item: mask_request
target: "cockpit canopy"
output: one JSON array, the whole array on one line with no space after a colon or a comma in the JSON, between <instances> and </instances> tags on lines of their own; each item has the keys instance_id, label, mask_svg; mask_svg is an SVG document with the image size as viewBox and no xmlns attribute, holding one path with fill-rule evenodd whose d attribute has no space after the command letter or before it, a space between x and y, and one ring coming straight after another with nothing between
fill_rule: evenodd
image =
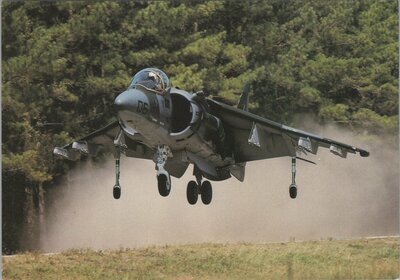
<instances>
[{"instance_id":1,"label":"cockpit canopy","mask_svg":"<svg viewBox=\"0 0 400 280\"><path fill-rule=\"evenodd\" d=\"M164 95L170 87L170 82L168 76L162 71L156 68L146 68L136 73L134 77L130 86L131 87L135 87L140 86L145 88L158 94Z\"/></svg>"}]
</instances>

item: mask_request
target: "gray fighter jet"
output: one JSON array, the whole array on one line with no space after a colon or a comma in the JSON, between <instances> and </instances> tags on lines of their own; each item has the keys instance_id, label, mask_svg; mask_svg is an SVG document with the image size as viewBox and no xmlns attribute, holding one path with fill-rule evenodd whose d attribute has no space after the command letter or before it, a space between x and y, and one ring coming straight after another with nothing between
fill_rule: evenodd
<instances>
[{"instance_id":1,"label":"gray fighter jet","mask_svg":"<svg viewBox=\"0 0 400 280\"><path fill-rule=\"evenodd\" d=\"M95 156L101 148L113 151L115 157L116 183L113 189L113 195L116 200L121 197L120 174L120 154L130 157L153 160L157 171L158 190L161 196L168 196L171 190L171 176L179 178L184 174L190 164L193 164L193 174L195 178L187 184L187 199L190 204L196 204L200 194L203 204L209 204L212 199L212 186L208 180L217 181L225 180L233 176L240 181L244 180L246 162L250 161L287 156L291 157L292 182L289 188L290 198L297 198L297 188L295 180L297 158L313 163L297 156L302 153L316 154L319 147L327 148L335 155L345 158L348 153L358 153L363 157L370 156L368 151L283 125L248 112L249 87L245 87L239 102L236 108L209 98L202 92L191 93L171 86L169 79L163 71L155 68L146 68L136 74L127 90L117 96L114 103L119 119L71 144L55 148L53 153L57 156L71 160L78 160L81 154Z\"/></svg>"}]
</instances>

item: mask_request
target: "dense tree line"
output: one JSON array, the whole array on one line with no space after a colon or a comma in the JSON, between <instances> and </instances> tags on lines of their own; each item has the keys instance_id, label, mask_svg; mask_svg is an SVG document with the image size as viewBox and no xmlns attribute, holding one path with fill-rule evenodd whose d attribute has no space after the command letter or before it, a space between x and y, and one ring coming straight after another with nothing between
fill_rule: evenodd
<instances>
[{"instance_id":1,"label":"dense tree line","mask_svg":"<svg viewBox=\"0 0 400 280\"><path fill-rule=\"evenodd\" d=\"M244 84L251 83L253 92L251 110L276 121L291 124L294 113L311 113L324 123L335 122L351 129L376 134L389 133L396 136L398 129L398 30L397 1L362 0L346 1L282 0L226 1L141 1L86 1L2 2L2 165L3 249L6 253L29 248L20 242L23 232L28 232L29 238L37 238L37 228L45 203L46 188L70 168L70 163L52 161L52 148L82 136L107 123L113 116L111 105L116 95L127 87L133 74L144 67L157 67L163 69L171 78L173 85L188 90L202 90L229 103L236 103Z\"/></svg>"}]
</instances>

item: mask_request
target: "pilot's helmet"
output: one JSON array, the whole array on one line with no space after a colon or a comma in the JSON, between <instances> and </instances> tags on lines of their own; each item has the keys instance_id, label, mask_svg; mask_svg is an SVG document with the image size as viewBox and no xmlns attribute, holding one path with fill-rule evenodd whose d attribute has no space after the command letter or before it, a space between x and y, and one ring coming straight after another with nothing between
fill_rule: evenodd
<instances>
[{"instance_id":1,"label":"pilot's helmet","mask_svg":"<svg viewBox=\"0 0 400 280\"><path fill-rule=\"evenodd\" d=\"M146 68L136 73L132 81L131 86L135 87L139 85L140 86L160 94L165 94L167 90L170 86L170 82L168 76L162 71L156 68Z\"/></svg>"}]
</instances>

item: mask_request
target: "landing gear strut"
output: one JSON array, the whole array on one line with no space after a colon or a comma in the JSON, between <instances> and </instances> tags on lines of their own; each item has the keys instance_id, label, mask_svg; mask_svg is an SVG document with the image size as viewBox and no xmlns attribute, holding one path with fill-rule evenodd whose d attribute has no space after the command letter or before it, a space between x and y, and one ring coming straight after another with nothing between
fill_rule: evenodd
<instances>
[{"instance_id":1,"label":"landing gear strut","mask_svg":"<svg viewBox=\"0 0 400 280\"><path fill-rule=\"evenodd\" d=\"M115 160L116 174L116 183L114 187L113 188L113 195L114 199L119 199L121 195L121 189L119 181L120 175L120 158L118 158Z\"/></svg>"},{"instance_id":2,"label":"landing gear strut","mask_svg":"<svg viewBox=\"0 0 400 280\"><path fill-rule=\"evenodd\" d=\"M194 172L193 172L196 178L196 181L190 181L187 186L187 198L188 202L192 205L196 204L198 200L198 197L200 194L203 204L207 205L211 203L212 197L212 186L210 182L206 181L202 182L202 174L200 170L195 166L194 167Z\"/></svg>"},{"instance_id":3,"label":"landing gear strut","mask_svg":"<svg viewBox=\"0 0 400 280\"><path fill-rule=\"evenodd\" d=\"M113 188L113 195L114 199L119 199L121 196L121 187L119 182L120 176L120 157L121 153L125 153L126 148L127 148L125 143L123 134L122 130L119 130L115 139L114 140L114 145L115 149L114 153L115 161L115 166L116 182Z\"/></svg>"},{"instance_id":4,"label":"landing gear strut","mask_svg":"<svg viewBox=\"0 0 400 280\"><path fill-rule=\"evenodd\" d=\"M292 182L290 186L289 187L289 193L291 198L294 199L297 197L297 186L295 181L296 171L296 157L292 157Z\"/></svg>"}]
</instances>

